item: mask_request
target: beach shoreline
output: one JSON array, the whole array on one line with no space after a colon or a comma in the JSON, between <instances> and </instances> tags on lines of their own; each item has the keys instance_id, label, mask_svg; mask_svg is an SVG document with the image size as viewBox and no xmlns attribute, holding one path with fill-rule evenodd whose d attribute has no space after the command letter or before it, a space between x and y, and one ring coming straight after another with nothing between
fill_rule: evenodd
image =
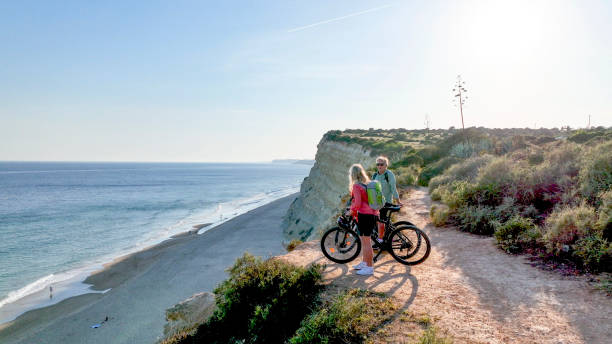
<instances>
[{"instance_id":1,"label":"beach shoreline","mask_svg":"<svg viewBox=\"0 0 612 344\"><path fill-rule=\"evenodd\" d=\"M172 237L160 243L136 252L120 257L105 265L103 269L92 273L83 283L92 284L91 290L96 292L68 298L50 306L29 311L22 314L12 321L0 325L0 343L38 342L43 339L47 343L96 342L133 343L151 343L162 335L166 309L198 292L213 290L226 276L225 269L246 251L256 255L268 257L284 252L281 220L290 204L298 195L294 194L271 202L249 211L216 226L199 235L196 228ZM93 329L89 326L102 322L107 316L109 320L102 327Z\"/></svg>"}]
</instances>

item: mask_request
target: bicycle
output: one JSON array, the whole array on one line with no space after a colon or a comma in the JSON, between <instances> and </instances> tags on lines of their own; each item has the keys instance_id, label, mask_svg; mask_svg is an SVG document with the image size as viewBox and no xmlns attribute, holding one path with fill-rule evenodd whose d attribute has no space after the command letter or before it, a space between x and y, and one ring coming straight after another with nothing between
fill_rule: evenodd
<instances>
[{"instance_id":1,"label":"bicycle","mask_svg":"<svg viewBox=\"0 0 612 344\"><path fill-rule=\"evenodd\" d=\"M381 211L389 212L389 216L377 220L385 225L385 233L381 242L378 242L378 230L373 230L371 235L374 248L380 250L372 259L375 263L383 251L388 251L396 261L406 265L416 265L425 261L430 254L431 246L428 236L420 229L409 221L399 221L391 224L391 213L400 211L400 206L393 205L383 207ZM345 213L337 219L338 226L327 230L321 238L321 249L327 258L337 263L347 263L357 258L361 250L361 242L357 233L356 221Z\"/></svg>"}]
</instances>

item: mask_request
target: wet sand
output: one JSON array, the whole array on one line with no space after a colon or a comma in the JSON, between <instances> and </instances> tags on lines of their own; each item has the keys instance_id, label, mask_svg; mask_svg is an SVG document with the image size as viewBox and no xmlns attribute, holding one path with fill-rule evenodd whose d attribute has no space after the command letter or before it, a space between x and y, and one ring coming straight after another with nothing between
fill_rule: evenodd
<instances>
[{"instance_id":1,"label":"wet sand","mask_svg":"<svg viewBox=\"0 0 612 344\"><path fill-rule=\"evenodd\" d=\"M284 253L282 230L280 226L282 217L298 194L294 194L248 212L200 235L194 234L198 231L189 231L144 250L119 258L87 278L86 283L91 283L94 290L112 289L104 294L87 294L67 299L55 305L27 312L11 322L0 325L0 343L153 343L162 336L166 309L198 292L211 291L227 276L225 270L246 251L259 256L268 257ZM95 324L102 324L99 328L90 328Z\"/></svg>"}]
</instances>

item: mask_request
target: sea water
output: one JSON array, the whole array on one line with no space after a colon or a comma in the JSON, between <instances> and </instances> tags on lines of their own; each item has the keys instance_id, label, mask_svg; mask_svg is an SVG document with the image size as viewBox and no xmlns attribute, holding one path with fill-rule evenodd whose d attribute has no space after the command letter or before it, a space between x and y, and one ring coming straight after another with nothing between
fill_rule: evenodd
<instances>
[{"instance_id":1,"label":"sea water","mask_svg":"<svg viewBox=\"0 0 612 344\"><path fill-rule=\"evenodd\" d=\"M103 163L0 162L0 323L11 320L21 311L57 302L63 298L86 292L88 286L79 283L91 272L120 255L136 251L202 224L212 224L200 229L200 233L219 223L274 200L296 192L311 166L295 164L268 163ZM31 301L23 302L30 295Z\"/></svg>"}]
</instances>

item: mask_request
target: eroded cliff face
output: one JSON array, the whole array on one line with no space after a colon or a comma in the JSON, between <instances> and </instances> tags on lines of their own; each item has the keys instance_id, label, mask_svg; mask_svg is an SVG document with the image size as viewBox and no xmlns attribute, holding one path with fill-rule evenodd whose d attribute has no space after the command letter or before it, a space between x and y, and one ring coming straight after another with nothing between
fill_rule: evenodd
<instances>
[{"instance_id":1,"label":"eroded cliff face","mask_svg":"<svg viewBox=\"0 0 612 344\"><path fill-rule=\"evenodd\" d=\"M292 240L296 238L304 240L316 236L319 231L331 227L335 222L335 214L343 208L342 197L348 195L348 171L350 166L355 163L361 163L366 169L375 164L375 157L371 156L370 151L357 144L348 144L341 142L329 141L324 138L319 143L314 165L309 175L302 183L299 197L293 202L283 220L284 235Z\"/></svg>"}]
</instances>

